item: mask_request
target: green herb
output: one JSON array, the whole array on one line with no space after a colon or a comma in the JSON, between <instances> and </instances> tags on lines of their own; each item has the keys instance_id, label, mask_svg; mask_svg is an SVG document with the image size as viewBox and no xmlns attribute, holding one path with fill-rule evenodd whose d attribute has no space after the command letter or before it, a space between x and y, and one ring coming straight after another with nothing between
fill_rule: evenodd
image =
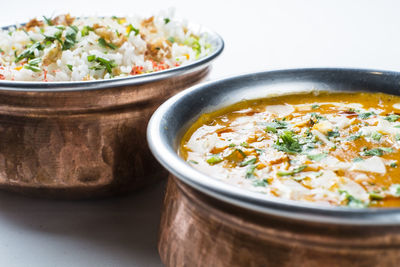
<instances>
[{"instance_id":1,"label":"green herb","mask_svg":"<svg viewBox=\"0 0 400 267\"><path fill-rule=\"evenodd\" d=\"M340 133L337 131L328 131L327 134L328 137L331 138L335 138L340 136Z\"/></svg>"},{"instance_id":2,"label":"green herb","mask_svg":"<svg viewBox=\"0 0 400 267\"><path fill-rule=\"evenodd\" d=\"M290 154L294 154L302 152L302 144L300 144L298 138L294 136L293 132L289 131L285 131L281 134L280 134L274 145L274 148L280 151L282 151Z\"/></svg>"},{"instance_id":3,"label":"green herb","mask_svg":"<svg viewBox=\"0 0 400 267\"><path fill-rule=\"evenodd\" d=\"M247 170L246 172L246 176L244 177L249 178L254 177L254 170L255 172L256 165L250 165Z\"/></svg>"},{"instance_id":4,"label":"green herb","mask_svg":"<svg viewBox=\"0 0 400 267\"><path fill-rule=\"evenodd\" d=\"M4 50L0 48L0 53L4 53Z\"/></svg>"},{"instance_id":5,"label":"green herb","mask_svg":"<svg viewBox=\"0 0 400 267\"><path fill-rule=\"evenodd\" d=\"M338 189L339 193L345 196L345 198L347 206L355 208L364 208L368 206L362 201L349 194L346 190L342 190Z\"/></svg>"},{"instance_id":6,"label":"green herb","mask_svg":"<svg viewBox=\"0 0 400 267\"><path fill-rule=\"evenodd\" d=\"M239 145L246 148L250 147L249 146L247 142L243 142Z\"/></svg>"},{"instance_id":7,"label":"green herb","mask_svg":"<svg viewBox=\"0 0 400 267\"><path fill-rule=\"evenodd\" d=\"M254 159L250 159L244 162L240 163L239 167L240 166L242 167L244 166L251 165L249 164L254 164L257 160L257 158L252 158Z\"/></svg>"},{"instance_id":8,"label":"green herb","mask_svg":"<svg viewBox=\"0 0 400 267\"><path fill-rule=\"evenodd\" d=\"M252 184L253 186L260 187L266 187L269 183L267 179L261 179L263 180L255 179Z\"/></svg>"},{"instance_id":9,"label":"green herb","mask_svg":"<svg viewBox=\"0 0 400 267\"><path fill-rule=\"evenodd\" d=\"M189 160L188 162L194 164L198 164L198 162L193 160Z\"/></svg>"},{"instance_id":10,"label":"green herb","mask_svg":"<svg viewBox=\"0 0 400 267\"><path fill-rule=\"evenodd\" d=\"M277 133L277 129L271 126L266 126L265 131L268 132Z\"/></svg>"},{"instance_id":11,"label":"green herb","mask_svg":"<svg viewBox=\"0 0 400 267\"><path fill-rule=\"evenodd\" d=\"M321 154L307 155L307 157L308 159L316 161L319 161L327 157L327 153L319 153Z\"/></svg>"},{"instance_id":12,"label":"green herb","mask_svg":"<svg viewBox=\"0 0 400 267\"><path fill-rule=\"evenodd\" d=\"M361 113L358 115L360 119L368 119L370 116L375 115L377 115L373 112L367 112L365 113Z\"/></svg>"},{"instance_id":13,"label":"green herb","mask_svg":"<svg viewBox=\"0 0 400 267\"><path fill-rule=\"evenodd\" d=\"M210 157L208 160L207 158L207 163L209 163L211 165L217 164L218 163L222 161L223 160L219 157L217 156L214 156Z\"/></svg>"},{"instance_id":14,"label":"green herb","mask_svg":"<svg viewBox=\"0 0 400 267\"><path fill-rule=\"evenodd\" d=\"M391 148L382 147L380 148L374 148L370 149L364 148L362 152L358 153L362 156L381 156L385 153L392 153L393 151L393 149Z\"/></svg>"},{"instance_id":15,"label":"green herb","mask_svg":"<svg viewBox=\"0 0 400 267\"><path fill-rule=\"evenodd\" d=\"M357 157L353 159L353 162L360 162L364 160L364 159L360 157Z\"/></svg>"},{"instance_id":16,"label":"green herb","mask_svg":"<svg viewBox=\"0 0 400 267\"><path fill-rule=\"evenodd\" d=\"M391 122L396 122L400 117L399 115L395 114L391 114L387 116L383 119L390 121Z\"/></svg>"},{"instance_id":17,"label":"green herb","mask_svg":"<svg viewBox=\"0 0 400 267\"><path fill-rule=\"evenodd\" d=\"M137 29L134 27L133 26L131 23L129 26L128 24L128 36L130 35L132 31L136 34L135 35L136 37L139 33L139 29Z\"/></svg>"},{"instance_id":18,"label":"green herb","mask_svg":"<svg viewBox=\"0 0 400 267\"><path fill-rule=\"evenodd\" d=\"M91 31L95 31L94 30L92 27L88 26L84 26L81 31L81 36L83 37L89 35L90 30Z\"/></svg>"},{"instance_id":19,"label":"green herb","mask_svg":"<svg viewBox=\"0 0 400 267\"><path fill-rule=\"evenodd\" d=\"M313 112L314 113L310 113L311 117L317 121L318 122L320 120L326 120L326 118L317 113Z\"/></svg>"},{"instance_id":20,"label":"green herb","mask_svg":"<svg viewBox=\"0 0 400 267\"><path fill-rule=\"evenodd\" d=\"M38 67L33 65L26 64L25 63L24 68L35 72L39 72L42 70Z\"/></svg>"},{"instance_id":21,"label":"green herb","mask_svg":"<svg viewBox=\"0 0 400 267\"><path fill-rule=\"evenodd\" d=\"M107 48L107 47L112 49L113 50L117 49L117 46L111 43L106 42L104 38L99 38L98 41L98 43L101 47L106 48Z\"/></svg>"},{"instance_id":22,"label":"green herb","mask_svg":"<svg viewBox=\"0 0 400 267\"><path fill-rule=\"evenodd\" d=\"M278 171L277 174L279 176L293 176L295 174L299 173L305 169L306 167L307 169L307 165L303 165L290 171Z\"/></svg>"},{"instance_id":23,"label":"green herb","mask_svg":"<svg viewBox=\"0 0 400 267\"><path fill-rule=\"evenodd\" d=\"M164 18L165 25L166 23L167 25L170 21L170 19L168 18Z\"/></svg>"},{"instance_id":24,"label":"green herb","mask_svg":"<svg viewBox=\"0 0 400 267\"><path fill-rule=\"evenodd\" d=\"M231 148L236 146L236 145L232 143L228 145L230 146L228 147L232 147Z\"/></svg>"},{"instance_id":25,"label":"green herb","mask_svg":"<svg viewBox=\"0 0 400 267\"><path fill-rule=\"evenodd\" d=\"M23 59L31 59L35 58L35 51L36 49L41 50L45 49L44 48L39 42L36 42L26 49L18 56L16 56L15 62L17 63Z\"/></svg>"},{"instance_id":26,"label":"green herb","mask_svg":"<svg viewBox=\"0 0 400 267\"><path fill-rule=\"evenodd\" d=\"M176 42L175 41L175 38L171 36L171 37L168 38L167 40L168 40L172 43Z\"/></svg>"},{"instance_id":27,"label":"green herb","mask_svg":"<svg viewBox=\"0 0 400 267\"><path fill-rule=\"evenodd\" d=\"M69 64L66 65L71 72L73 70L73 66Z\"/></svg>"},{"instance_id":28,"label":"green herb","mask_svg":"<svg viewBox=\"0 0 400 267\"><path fill-rule=\"evenodd\" d=\"M311 106L312 109L316 109L320 107L320 105L316 104L315 104Z\"/></svg>"},{"instance_id":29,"label":"green herb","mask_svg":"<svg viewBox=\"0 0 400 267\"><path fill-rule=\"evenodd\" d=\"M96 58L96 56L94 55L89 55L87 58L88 62L93 62Z\"/></svg>"},{"instance_id":30,"label":"green herb","mask_svg":"<svg viewBox=\"0 0 400 267\"><path fill-rule=\"evenodd\" d=\"M396 134L395 136L395 140L398 141L400 141L400 134Z\"/></svg>"},{"instance_id":31,"label":"green herb","mask_svg":"<svg viewBox=\"0 0 400 267\"><path fill-rule=\"evenodd\" d=\"M51 18L47 18L46 16L43 16L43 18L45 21L49 26L53 26L53 24L51 20Z\"/></svg>"},{"instance_id":32,"label":"green herb","mask_svg":"<svg viewBox=\"0 0 400 267\"><path fill-rule=\"evenodd\" d=\"M390 188L392 192L395 197L400 197L400 184L392 184Z\"/></svg>"},{"instance_id":33,"label":"green herb","mask_svg":"<svg viewBox=\"0 0 400 267\"><path fill-rule=\"evenodd\" d=\"M361 133L357 132L359 133L357 133L353 135L348 137L347 140L350 141L354 141L358 139L362 136Z\"/></svg>"},{"instance_id":34,"label":"green herb","mask_svg":"<svg viewBox=\"0 0 400 267\"><path fill-rule=\"evenodd\" d=\"M69 26L66 30L65 40L63 44L62 45L62 49L63 51L67 50L71 48L75 45L76 41L76 37L79 30L76 26Z\"/></svg>"},{"instance_id":35,"label":"green herb","mask_svg":"<svg viewBox=\"0 0 400 267\"><path fill-rule=\"evenodd\" d=\"M383 135L378 132L374 132L371 136L372 139L376 141L380 141L382 136Z\"/></svg>"},{"instance_id":36,"label":"green herb","mask_svg":"<svg viewBox=\"0 0 400 267\"><path fill-rule=\"evenodd\" d=\"M109 60L99 57L94 56L96 55L90 55L86 58L90 62L94 62L94 61L98 63L97 65L90 67L90 69L98 70L102 70L105 69L108 73L112 74L112 68L116 67L118 65L113 61L115 60Z\"/></svg>"},{"instance_id":37,"label":"green herb","mask_svg":"<svg viewBox=\"0 0 400 267\"><path fill-rule=\"evenodd\" d=\"M389 166L393 168L395 168L399 165L395 162L392 162L392 164L391 162Z\"/></svg>"},{"instance_id":38,"label":"green herb","mask_svg":"<svg viewBox=\"0 0 400 267\"><path fill-rule=\"evenodd\" d=\"M369 195L370 199L373 200L380 200L384 199L384 196L379 194L378 192L370 192Z\"/></svg>"},{"instance_id":39,"label":"green herb","mask_svg":"<svg viewBox=\"0 0 400 267\"><path fill-rule=\"evenodd\" d=\"M255 149L255 151L256 151L258 155L260 155L264 153L264 150L260 149Z\"/></svg>"}]
</instances>

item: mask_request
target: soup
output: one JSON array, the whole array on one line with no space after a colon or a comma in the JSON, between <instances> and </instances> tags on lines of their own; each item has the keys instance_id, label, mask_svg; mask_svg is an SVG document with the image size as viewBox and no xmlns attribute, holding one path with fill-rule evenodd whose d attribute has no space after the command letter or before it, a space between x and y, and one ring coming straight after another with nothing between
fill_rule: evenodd
<instances>
[{"instance_id":1,"label":"soup","mask_svg":"<svg viewBox=\"0 0 400 267\"><path fill-rule=\"evenodd\" d=\"M398 160L400 156L400 97L381 93L312 92L308 93L279 96L263 99L243 101L210 114L204 114L194 123L182 139L179 151L180 155L193 167L215 178L242 188L268 195L293 200L335 206L346 206L355 208L370 207L400 207L400 168Z\"/></svg>"}]
</instances>

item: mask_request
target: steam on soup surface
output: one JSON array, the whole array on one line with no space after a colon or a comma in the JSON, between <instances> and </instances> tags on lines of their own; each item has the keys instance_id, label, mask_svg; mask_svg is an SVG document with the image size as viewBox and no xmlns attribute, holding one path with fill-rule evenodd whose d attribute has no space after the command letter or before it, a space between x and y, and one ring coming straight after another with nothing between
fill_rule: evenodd
<instances>
[{"instance_id":1,"label":"steam on soup surface","mask_svg":"<svg viewBox=\"0 0 400 267\"><path fill-rule=\"evenodd\" d=\"M244 101L210 114L205 114L188 130L181 143L179 154L195 168L213 177L246 189L277 197L305 202L311 202L336 206L363 207L387 207L400 206L400 129L400 97L379 93L344 93L314 92L313 93L279 96L266 99Z\"/></svg>"}]
</instances>

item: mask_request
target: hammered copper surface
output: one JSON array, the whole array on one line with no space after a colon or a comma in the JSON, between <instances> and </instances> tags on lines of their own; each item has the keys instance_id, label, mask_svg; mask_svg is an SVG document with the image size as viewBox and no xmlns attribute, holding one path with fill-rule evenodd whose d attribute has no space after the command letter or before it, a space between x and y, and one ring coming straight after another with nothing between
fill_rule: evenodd
<instances>
[{"instance_id":1,"label":"hammered copper surface","mask_svg":"<svg viewBox=\"0 0 400 267\"><path fill-rule=\"evenodd\" d=\"M0 181L0 188L32 195L57 197L82 198L107 195L132 191L152 183L167 173L154 159L148 148L146 138L146 126L151 115L158 106L172 95L204 79L209 72L209 68L205 67L181 76L172 77L163 80L124 87L95 90L34 92L0 90Z\"/></svg>"},{"instance_id":2,"label":"hammered copper surface","mask_svg":"<svg viewBox=\"0 0 400 267\"><path fill-rule=\"evenodd\" d=\"M174 177L170 176L167 188L162 217L158 247L162 260L166 266L313 266L398 266L400 259L400 226L356 226L315 223L294 220L263 215L226 204L211 198L191 188L179 181Z\"/></svg>"}]
</instances>

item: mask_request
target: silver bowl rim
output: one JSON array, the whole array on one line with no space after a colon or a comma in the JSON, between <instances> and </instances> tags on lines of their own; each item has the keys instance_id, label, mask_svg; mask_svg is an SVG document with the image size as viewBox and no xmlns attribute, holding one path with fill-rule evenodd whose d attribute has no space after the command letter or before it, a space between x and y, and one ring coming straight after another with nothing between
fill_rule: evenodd
<instances>
[{"instance_id":1,"label":"silver bowl rim","mask_svg":"<svg viewBox=\"0 0 400 267\"><path fill-rule=\"evenodd\" d=\"M400 208L362 208L332 207L283 199L276 197L271 197L258 193L249 191L223 182L209 176L195 169L179 157L175 149L163 141L163 132L162 125L167 119L164 115L178 105L184 104L184 98L196 92L214 89L224 83L237 81L242 79L251 78L257 79L257 76L271 74L305 72L314 72L323 71L332 72L339 71L370 74L383 74L400 78L400 72L385 71L370 69L338 68L303 68L301 69L287 69L244 74L203 83L196 85L177 94L162 104L154 113L149 122L147 130L147 138L150 149L158 161L172 174L185 184L207 195L226 203L266 215L270 215L292 219L299 221L306 221L316 223L343 225L374 226L396 226L400 225Z\"/></svg>"},{"instance_id":2,"label":"silver bowl rim","mask_svg":"<svg viewBox=\"0 0 400 267\"><path fill-rule=\"evenodd\" d=\"M136 85L163 80L173 77L180 76L200 68L205 67L221 54L225 46L223 38L216 32L206 27L199 24L189 23L188 28L197 28L201 30L201 34L206 34L208 38L215 46L212 52L208 55L192 62L186 65L183 65L165 70L144 74L132 76L108 79L88 81L76 81L44 82L22 81L18 81L0 80L0 91L2 90L26 92L60 92L71 91L94 90L115 87L129 86ZM17 25L1 26L0 29L5 29Z\"/></svg>"}]
</instances>

